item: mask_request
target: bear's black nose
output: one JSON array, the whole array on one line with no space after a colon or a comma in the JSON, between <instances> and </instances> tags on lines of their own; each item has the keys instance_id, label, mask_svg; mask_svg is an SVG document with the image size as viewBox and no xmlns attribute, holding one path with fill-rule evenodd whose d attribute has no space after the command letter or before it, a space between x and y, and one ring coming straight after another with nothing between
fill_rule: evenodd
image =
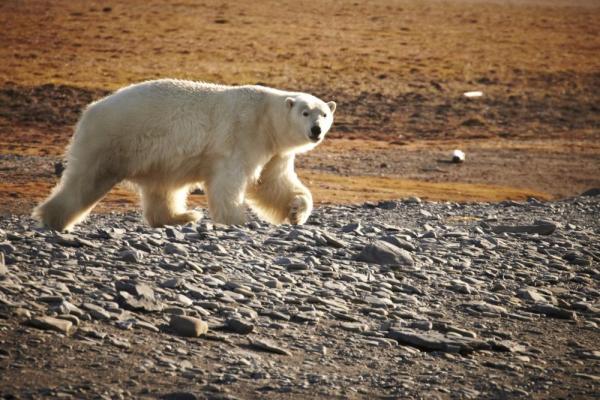
<instances>
[{"instance_id":1,"label":"bear's black nose","mask_svg":"<svg viewBox=\"0 0 600 400\"><path fill-rule=\"evenodd\" d=\"M311 133L316 136L317 134L318 136L321 132L321 128L318 126L316 125L311 128Z\"/></svg>"}]
</instances>

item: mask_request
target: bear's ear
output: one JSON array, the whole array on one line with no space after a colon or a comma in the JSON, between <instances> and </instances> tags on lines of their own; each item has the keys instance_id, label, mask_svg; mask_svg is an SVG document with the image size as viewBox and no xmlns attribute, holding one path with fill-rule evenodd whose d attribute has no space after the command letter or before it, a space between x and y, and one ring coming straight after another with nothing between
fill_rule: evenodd
<instances>
[{"instance_id":1,"label":"bear's ear","mask_svg":"<svg viewBox=\"0 0 600 400\"><path fill-rule=\"evenodd\" d=\"M328 102L327 104L329 107L333 115L334 111L335 113L336 107L336 103L333 101Z\"/></svg>"},{"instance_id":2,"label":"bear's ear","mask_svg":"<svg viewBox=\"0 0 600 400\"><path fill-rule=\"evenodd\" d=\"M289 108L291 109L294 105L295 101L292 97L287 97L285 100L286 103L288 107Z\"/></svg>"}]
</instances>

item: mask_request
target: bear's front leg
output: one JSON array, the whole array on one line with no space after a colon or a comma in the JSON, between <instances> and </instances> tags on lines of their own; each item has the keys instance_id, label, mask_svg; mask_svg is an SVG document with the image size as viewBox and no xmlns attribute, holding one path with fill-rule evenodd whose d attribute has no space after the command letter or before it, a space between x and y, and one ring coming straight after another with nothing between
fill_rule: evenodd
<instances>
[{"instance_id":1,"label":"bear's front leg","mask_svg":"<svg viewBox=\"0 0 600 400\"><path fill-rule=\"evenodd\" d=\"M290 210L288 216L288 220L290 224L298 225L306 222L310 215L312 211L313 207L312 196L301 195L294 197L290 205Z\"/></svg>"},{"instance_id":2,"label":"bear's front leg","mask_svg":"<svg viewBox=\"0 0 600 400\"><path fill-rule=\"evenodd\" d=\"M269 222L278 224L282 223L299 224L305 223L312 211L313 205L312 196L310 192L298 178L294 170L294 155L287 156L277 156L270 160L264 168L257 183L249 186L247 194L250 206L261 217Z\"/></svg>"}]
</instances>

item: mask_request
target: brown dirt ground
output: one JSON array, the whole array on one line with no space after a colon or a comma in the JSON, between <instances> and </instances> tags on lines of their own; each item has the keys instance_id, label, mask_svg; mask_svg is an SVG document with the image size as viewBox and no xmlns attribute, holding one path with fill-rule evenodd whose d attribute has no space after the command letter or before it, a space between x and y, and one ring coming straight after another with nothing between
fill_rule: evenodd
<instances>
[{"instance_id":1,"label":"brown dirt ground","mask_svg":"<svg viewBox=\"0 0 600 400\"><path fill-rule=\"evenodd\" d=\"M8 1L0 3L0 108L0 211L26 213L53 186L52 164L65 146L82 107L90 101L130 82L159 77L174 77L236 84L257 82L285 88L305 90L339 103L332 139L319 149L298 159L300 173L309 180L318 202L351 202L417 195L430 199L459 201L566 197L600 184L600 58L596 57L600 49L600 9L594 1L548 1L504 2L479 0L442 2L405 1L345 2L316 1L238 2L227 4L210 0L202 2L120 1L104 2L37 1ZM137 201L133 195L117 189L102 206L107 209ZM465 149L468 161L461 166L446 163L453 148ZM466 90L483 90L484 97L471 101L461 95ZM20 156L41 157L28 164Z\"/></svg>"}]
</instances>

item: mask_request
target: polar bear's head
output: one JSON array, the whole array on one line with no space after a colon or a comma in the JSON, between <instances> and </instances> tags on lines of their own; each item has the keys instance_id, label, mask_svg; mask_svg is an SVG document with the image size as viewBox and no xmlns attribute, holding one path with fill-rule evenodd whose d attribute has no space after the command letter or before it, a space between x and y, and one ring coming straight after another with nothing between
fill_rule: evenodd
<instances>
[{"instance_id":1,"label":"polar bear's head","mask_svg":"<svg viewBox=\"0 0 600 400\"><path fill-rule=\"evenodd\" d=\"M313 148L321 142L331 127L333 121L333 117L336 107L336 103L332 101L326 103L314 96L303 93L293 97L287 97L285 100L289 115L289 123L290 133L293 137L294 142L301 148L297 151L307 151Z\"/></svg>"}]
</instances>

